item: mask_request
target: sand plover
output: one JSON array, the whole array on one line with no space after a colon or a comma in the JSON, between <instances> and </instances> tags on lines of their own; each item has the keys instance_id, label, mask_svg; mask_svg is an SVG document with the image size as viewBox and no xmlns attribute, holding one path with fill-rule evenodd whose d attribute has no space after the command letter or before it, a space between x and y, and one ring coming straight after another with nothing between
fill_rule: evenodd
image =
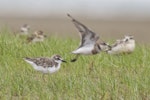
<instances>
[{"instance_id":1,"label":"sand plover","mask_svg":"<svg viewBox=\"0 0 150 100\"><path fill-rule=\"evenodd\" d=\"M71 52L74 54L76 54L76 57L70 61L72 62L76 61L79 55L83 54L84 55L91 55L89 54L93 55L99 53L103 49L108 46L107 44L103 42L104 43L101 43L98 35L89 29L84 25L75 19L69 14L67 14L69 18L70 17L72 20L72 21L77 29L78 29L79 33L80 33L81 41L79 47L75 50Z\"/></svg>"},{"instance_id":2,"label":"sand plover","mask_svg":"<svg viewBox=\"0 0 150 100\"><path fill-rule=\"evenodd\" d=\"M39 30L41 31L36 31L31 35L33 36L27 37L27 41L30 42L40 42L44 41L44 40L46 37L46 35L44 35L43 31Z\"/></svg>"},{"instance_id":3,"label":"sand plover","mask_svg":"<svg viewBox=\"0 0 150 100\"><path fill-rule=\"evenodd\" d=\"M133 37L134 36L127 35L129 36L126 36L122 39L116 41L106 52L109 54L117 54L126 53L124 54L128 53L132 53L134 51L135 47L135 41Z\"/></svg>"},{"instance_id":4,"label":"sand plover","mask_svg":"<svg viewBox=\"0 0 150 100\"><path fill-rule=\"evenodd\" d=\"M28 35L29 34L30 26L28 24L24 24L21 28L20 31L21 33L19 34L24 35Z\"/></svg>"},{"instance_id":5,"label":"sand plover","mask_svg":"<svg viewBox=\"0 0 150 100\"><path fill-rule=\"evenodd\" d=\"M23 59L28 63L31 64L34 69L43 73L53 73L59 70L61 66L62 61L63 62L67 62L65 60L64 61L60 55L54 55L50 58L51 57L45 57L33 58L29 58L27 57Z\"/></svg>"}]
</instances>

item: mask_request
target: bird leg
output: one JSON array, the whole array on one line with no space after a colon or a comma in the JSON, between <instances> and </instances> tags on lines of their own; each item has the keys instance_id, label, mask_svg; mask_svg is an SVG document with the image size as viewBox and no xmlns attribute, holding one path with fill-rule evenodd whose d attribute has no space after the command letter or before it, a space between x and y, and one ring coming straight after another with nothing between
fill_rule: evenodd
<instances>
[{"instance_id":1,"label":"bird leg","mask_svg":"<svg viewBox=\"0 0 150 100\"><path fill-rule=\"evenodd\" d=\"M74 59L71 60L71 62L73 62L77 61L77 60L79 56L80 55L76 55Z\"/></svg>"},{"instance_id":2,"label":"bird leg","mask_svg":"<svg viewBox=\"0 0 150 100\"><path fill-rule=\"evenodd\" d=\"M93 60L90 64L89 69L89 74L91 74L92 70L93 72L93 69L94 65L93 67L94 63Z\"/></svg>"},{"instance_id":3,"label":"bird leg","mask_svg":"<svg viewBox=\"0 0 150 100\"><path fill-rule=\"evenodd\" d=\"M45 75L45 73L43 73L42 76L44 82L46 82Z\"/></svg>"}]
</instances>

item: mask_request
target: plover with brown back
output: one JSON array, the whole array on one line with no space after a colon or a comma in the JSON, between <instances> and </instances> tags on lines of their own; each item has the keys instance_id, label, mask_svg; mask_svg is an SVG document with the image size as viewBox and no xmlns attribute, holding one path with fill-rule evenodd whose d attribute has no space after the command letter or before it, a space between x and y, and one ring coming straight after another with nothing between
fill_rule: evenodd
<instances>
[{"instance_id":1,"label":"plover with brown back","mask_svg":"<svg viewBox=\"0 0 150 100\"><path fill-rule=\"evenodd\" d=\"M44 41L44 40L46 37L46 35L44 35L43 31L39 30L41 31L35 31L32 35L32 36L27 37L27 41L30 42L34 42L32 43L36 42L40 42Z\"/></svg>"},{"instance_id":2,"label":"plover with brown back","mask_svg":"<svg viewBox=\"0 0 150 100\"><path fill-rule=\"evenodd\" d=\"M23 35L28 35L29 34L30 26L28 24L24 24L20 29L20 34Z\"/></svg>"},{"instance_id":3,"label":"plover with brown back","mask_svg":"<svg viewBox=\"0 0 150 100\"><path fill-rule=\"evenodd\" d=\"M31 65L32 65L32 66L34 69L43 73L53 73L59 70L61 66L62 61L63 62L67 62L64 60L63 59L60 55L56 54L56 55L51 56L53 57L45 57L31 58L28 57L24 58L25 61Z\"/></svg>"}]
</instances>

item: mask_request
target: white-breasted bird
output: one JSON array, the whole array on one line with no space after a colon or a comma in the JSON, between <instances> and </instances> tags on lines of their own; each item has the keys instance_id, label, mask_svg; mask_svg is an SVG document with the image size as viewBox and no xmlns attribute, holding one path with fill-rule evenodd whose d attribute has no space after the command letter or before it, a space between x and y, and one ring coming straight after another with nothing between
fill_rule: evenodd
<instances>
[{"instance_id":1,"label":"white-breasted bird","mask_svg":"<svg viewBox=\"0 0 150 100\"><path fill-rule=\"evenodd\" d=\"M110 47L106 52L109 54L121 54L126 53L124 54L131 53L134 51L135 47L135 41L133 37L134 36L128 35L126 36L122 39L118 40L111 46Z\"/></svg>"},{"instance_id":2,"label":"white-breasted bird","mask_svg":"<svg viewBox=\"0 0 150 100\"><path fill-rule=\"evenodd\" d=\"M61 66L62 61L63 62L67 62L64 60L63 59L60 55L56 54L56 55L51 56L53 57L45 57L31 58L28 57L24 58L25 61L31 65L32 65L32 66L34 69L43 73L53 73L59 70Z\"/></svg>"},{"instance_id":3,"label":"white-breasted bird","mask_svg":"<svg viewBox=\"0 0 150 100\"><path fill-rule=\"evenodd\" d=\"M72 21L77 29L78 29L81 39L80 42L81 40L79 47L75 50L71 52L74 54L76 54L76 57L70 61L72 62L76 61L79 55L83 54L84 55L92 55L97 54L104 49L108 48L108 45L104 42L101 40L103 42L100 42L100 38L99 38L98 34L92 31L84 25L75 19L69 14L67 14L69 18L70 17L72 20Z\"/></svg>"}]
</instances>

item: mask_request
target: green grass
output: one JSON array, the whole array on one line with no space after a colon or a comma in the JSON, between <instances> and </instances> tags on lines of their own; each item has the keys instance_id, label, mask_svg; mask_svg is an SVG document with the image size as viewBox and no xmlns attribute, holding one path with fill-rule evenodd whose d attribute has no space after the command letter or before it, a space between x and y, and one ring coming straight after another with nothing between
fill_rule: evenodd
<instances>
[{"instance_id":1,"label":"green grass","mask_svg":"<svg viewBox=\"0 0 150 100\"><path fill-rule=\"evenodd\" d=\"M103 52L97 55L91 56L81 56L77 62L73 63L69 62L71 58L75 57L70 52L77 48L79 41L74 39L68 38L63 38L52 36L48 37L43 43L37 43L29 44L25 43L25 37L14 36L8 29L4 29L0 34L0 100L8 100L12 99L14 100L18 99L29 100L150 100L150 47L145 45L137 45L135 50L132 54L126 55L122 55L118 56L108 55ZM44 79L42 73L36 71L28 64L23 60L23 57L32 57L51 56L54 54L59 54L68 61L68 63L63 63L60 70L53 74L48 74L44 75ZM91 65L93 61L93 66Z\"/></svg>"}]
</instances>

